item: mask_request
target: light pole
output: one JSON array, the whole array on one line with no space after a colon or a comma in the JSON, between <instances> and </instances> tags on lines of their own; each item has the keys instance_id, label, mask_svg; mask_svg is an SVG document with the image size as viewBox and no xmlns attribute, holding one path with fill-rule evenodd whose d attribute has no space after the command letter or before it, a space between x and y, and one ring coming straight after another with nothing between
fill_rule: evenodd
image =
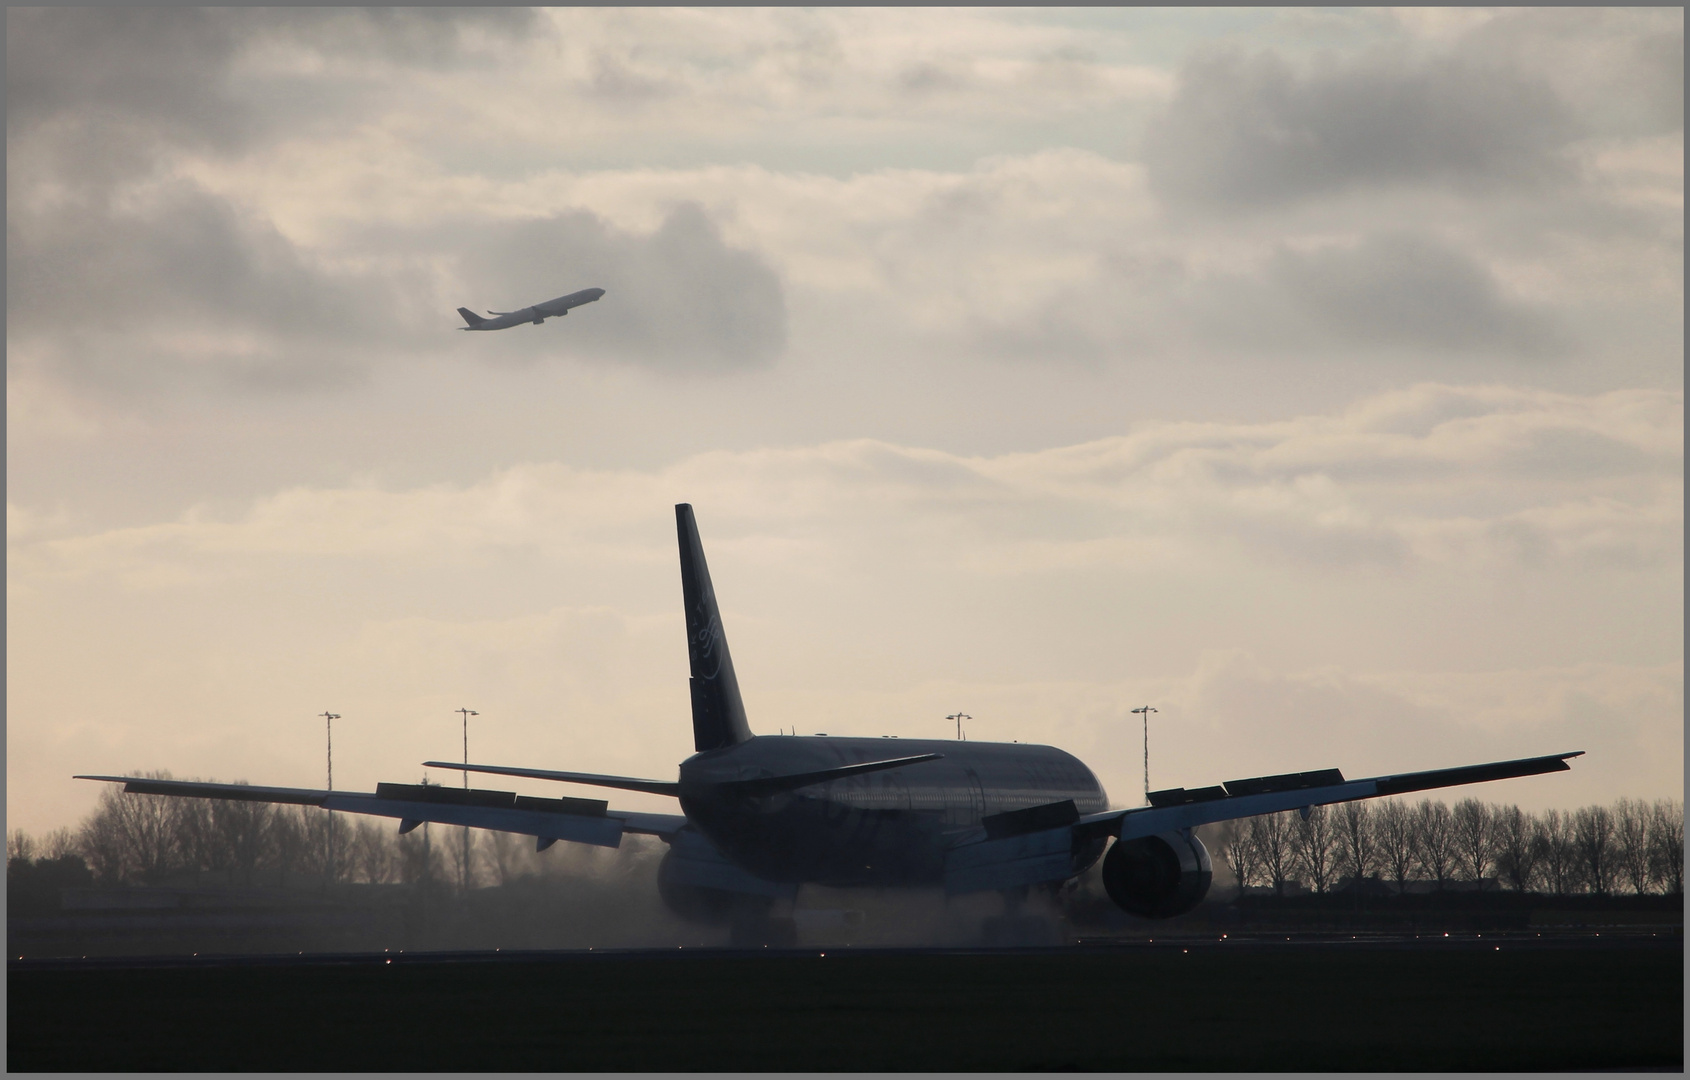
<instances>
[{"instance_id":1,"label":"light pole","mask_svg":"<svg viewBox=\"0 0 1690 1080\"><path fill-rule=\"evenodd\" d=\"M327 789L332 792L332 721L341 715L326 711L321 714L325 719L326 725L327 757ZM334 820L332 811L327 811L329 815L328 820L328 843L326 880L332 882L334 875Z\"/></svg>"},{"instance_id":2,"label":"light pole","mask_svg":"<svg viewBox=\"0 0 1690 1080\"><path fill-rule=\"evenodd\" d=\"M974 719L970 715L959 712L958 713L947 715L946 719L955 721L957 726L957 733L956 737L960 742L963 738L962 721Z\"/></svg>"},{"instance_id":3,"label":"light pole","mask_svg":"<svg viewBox=\"0 0 1690 1080\"><path fill-rule=\"evenodd\" d=\"M461 889L467 894L470 855L468 826L464 826L461 831L462 841ZM461 707L458 711L462 714L463 726L463 749L465 770L463 774L463 787L467 792L468 786L467 722L468 716L479 715L476 711Z\"/></svg>"},{"instance_id":4,"label":"light pole","mask_svg":"<svg viewBox=\"0 0 1690 1080\"><path fill-rule=\"evenodd\" d=\"M1147 705L1147 706L1131 709L1132 714L1142 714L1144 723L1144 780L1145 802L1149 806L1149 797L1150 787L1148 777L1148 714L1160 711Z\"/></svg>"}]
</instances>

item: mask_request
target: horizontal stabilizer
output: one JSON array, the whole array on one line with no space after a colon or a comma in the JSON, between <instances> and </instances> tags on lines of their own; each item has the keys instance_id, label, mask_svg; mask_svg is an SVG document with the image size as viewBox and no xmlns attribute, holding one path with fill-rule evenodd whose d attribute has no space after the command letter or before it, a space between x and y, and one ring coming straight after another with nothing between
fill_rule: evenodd
<instances>
[{"instance_id":1,"label":"horizontal stabilizer","mask_svg":"<svg viewBox=\"0 0 1690 1080\"><path fill-rule=\"evenodd\" d=\"M598 774L498 766L476 765L438 761L423 762L424 767L451 769L525 778L549 780L674 796L679 795L679 784L672 782Z\"/></svg>"},{"instance_id":2,"label":"horizontal stabilizer","mask_svg":"<svg viewBox=\"0 0 1690 1080\"><path fill-rule=\"evenodd\" d=\"M758 797L776 794L811 785L924 762L942 759L942 754L930 753L921 755L856 764L806 773L725 782L721 786L734 794L746 797Z\"/></svg>"}]
</instances>

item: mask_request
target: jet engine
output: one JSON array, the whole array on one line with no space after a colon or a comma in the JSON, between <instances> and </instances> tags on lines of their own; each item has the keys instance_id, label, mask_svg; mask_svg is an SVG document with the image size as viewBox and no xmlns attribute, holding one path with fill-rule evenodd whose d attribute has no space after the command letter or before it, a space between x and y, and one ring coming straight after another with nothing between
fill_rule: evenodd
<instances>
[{"instance_id":1,"label":"jet engine","mask_svg":"<svg viewBox=\"0 0 1690 1080\"><path fill-rule=\"evenodd\" d=\"M1212 863L1208 852L1199 839L1188 830L1176 830L1151 836L1114 842L1103 861L1101 875L1105 889L1112 900L1127 913L1146 918L1168 918L1192 911L1206 894L1212 881Z\"/></svg>"}]
</instances>

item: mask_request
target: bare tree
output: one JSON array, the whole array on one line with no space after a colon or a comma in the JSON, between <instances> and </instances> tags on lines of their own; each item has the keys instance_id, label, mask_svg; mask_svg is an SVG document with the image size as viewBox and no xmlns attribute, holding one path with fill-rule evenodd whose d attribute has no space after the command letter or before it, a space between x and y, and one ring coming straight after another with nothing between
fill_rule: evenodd
<instances>
[{"instance_id":1,"label":"bare tree","mask_svg":"<svg viewBox=\"0 0 1690 1080\"><path fill-rule=\"evenodd\" d=\"M1337 805L1334 811L1335 822L1340 844L1340 869L1358 883L1372 873L1377 865L1379 853L1375 833L1374 813L1371 804L1359 799Z\"/></svg>"},{"instance_id":2,"label":"bare tree","mask_svg":"<svg viewBox=\"0 0 1690 1080\"><path fill-rule=\"evenodd\" d=\"M439 877L439 870L426 834L422 828L398 837L399 859L399 878L402 883L419 885L431 883Z\"/></svg>"},{"instance_id":3,"label":"bare tree","mask_svg":"<svg viewBox=\"0 0 1690 1080\"><path fill-rule=\"evenodd\" d=\"M1668 798L1655 801L1651 810L1649 828L1652 874L1668 895L1683 895L1684 835L1684 812L1682 800Z\"/></svg>"},{"instance_id":4,"label":"bare tree","mask_svg":"<svg viewBox=\"0 0 1690 1080\"><path fill-rule=\"evenodd\" d=\"M390 880L398 870L398 848L396 837L379 823L360 819L349 843L358 873L368 884L383 884Z\"/></svg>"},{"instance_id":5,"label":"bare tree","mask_svg":"<svg viewBox=\"0 0 1690 1080\"><path fill-rule=\"evenodd\" d=\"M1551 892L1559 897L1575 891L1580 881L1579 864L1574 836L1572 814L1550 809L1541 817L1538 838L1539 861Z\"/></svg>"},{"instance_id":6,"label":"bare tree","mask_svg":"<svg viewBox=\"0 0 1690 1080\"><path fill-rule=\"evenodd\" d=\"M125 849L115 815L110 805L119 797L113 788L106 788L101 794L95 811L91 813L78 830L78 850L94 874L97 882L102 885L114 885L122 882L124 878Z\"/></svg>"},{"instance_id":7,"label":"bare tree","mask_svg":"<svg viewBox=\"0 0 1690 1080\"><path fill-rule=\"evenodd\" d=\"M487 849L487 858L483 860L483 864L492 866L498 884L507 885L521 876L527 864L525 853L531 849L531 838L503 832L492 831L484 833L484 845ZM1223 829L1223 835L1228 836L1227 851L1231 848L1230 834ZM1228 822L1226 826L1234 826L1236 822Z\"/></svg>"},{"instance_id":8,"label":"bare tree","mask_svg":"<svg viewBox=\"0 0 1690 1080\"><path fill-rule=\"evenodd\" d=\"M85 858L100 880L109 884L127 881L157 881L179 865L175 831L171 823L170 797L153 795L125 795L118 787L107 787L101 793L95 810L79 833L79 845ZM156 779L170 779L168 771L133 775Z\"/></svg>"},{"instance_id":9,"label":"bare tree","mask_svg":"<svg viewBox=\"0 0 1690 1080\"><path fill-rule=\"evenodd\" d=\"M335 819L332 811L302 808L300 819L302 842L300 853L300 866L306 873L321 878L325 883L348 880L354 865L354 855L346 824Z\"/></svg>"},{"instance_id":10,"label":"bare tree","mask_svg":"<svg viewBox=\"0 0 1690 1080\"><path fill-rule=\"evenodd\" d=\"M1574 815L1574 830L1577 853L1583 875L1592 890L1599 895L1611 893L1616 871L1613 816L1607 807L1591 806L1580 809Z\"/></svg>"},{"instance_id":11,"label":"bare tree","mask_svg":"<svg viewBox=\"0 0 1690 1080\"><path fill-rule=\"evenodd\" d=\"M276 846L273 831L277 818L277 809L272 804L242 800L213 800L208 805L219 862L229 871L231 881L251 886L258 868L273 861Z\"/></svg>"},{"instance_id":12,"label":"bare tree","mask_svg":"<svg viewBox=\"0 0 1690 1080\"><path fill-rule=\"evenodd\" d=\"M1522 811L1517 805L1497 808L1494 813L1495 859L1499 874L1515 889L1522 892L1532 891L1538 876L1538 847L1534 843L1536 820Z\"/></svg>"},{"instance_id":13,"label":"bare tree","mask_svg":"<svg viewBox=\"0 0 1690 1080\"><path fill-rule=\"evenodd\" d=\"M1249 837L1262 870L1277 894L1283 897L1285 884L1294 868L1294 854L1289 813L1277 813L1260 816L1250 819Z\"/></svg>"},{"instance_id":14,"label":"bare tree","mask_svg":"<svg viewBox=\"0 0 1690 1080\"><path fill-rule=\"evenodd\" d=\"M1333 882L1339 854L1339 839L1329 808L1325 806L1309 807L1306 814L1299 813L1292 826L1292 846L1295 865L1313 883L1318 894L1324 894Z\"/></svg>"},{"instance_id":15,"label":"bare tree","mask_svg":"<svg viewBox=\"0 0 1690 1080\"><path fill-rule=\"evenodd\" d=\"M1413 812L1407 804L1396 800L1390 800L1381 804L1375 815L1376 824L1375 833L1382 862L1394 881L1399 894L1405 890L1407 880L1418 861Z\"/></svg>"},{"instance_id":16,"label":"bare tree","mask_svg":"<svg viewBox=\"0 0 1690 1080\"><path fill-rule=\"evenodd\" d=\"M1648 891L1650 882L1649 805L1638 799L1622 798L1617 800L1611 812L1615 828L1615 842L1614 859L1618 869L1618 877L1628 883L1635 894L1642 895Z\"/></svg>"},{"instance_id":17,"label":"bare tree","mask_svg":"<svg viewBox=\"0 0 1690 1080\"><path fill-rule=\"evenodd\" d=\"M1459 875L1462 879L1481 884L1493 860L1495 843L1492 813L1488 805L1473 798L1466 798L1457 802L1451 813L1452 837Z\"/></svg>"},{"instance_id":18,"label":"bare tree","mask_svg":"<svg viewBox=\"0 0 1690 1080\"><path fill-rule=\"evenodd\" d=\"M7 833L7 859L8 865L15 860L20 860L26 863L32 861L35 856L36 845L32 838L22 829L17 829Z\"/></svg>"},{"instance_id":19,"label":"bare tree","mask_svg":"<svg viewBox=\"0 0 1690 1080\"><path fill-rule=\"evenodd\" d=\"M1441 801L1424 799L1414 807L1413 824L1418 867L1434 881L1436 889L1442 890L1450 879L1455 863L1455 849L1452 816L1448 806Z\"/></svg>"},{"instance_id":20,"label":"bare tree","mask_svg":"<svg viewBox=\"0 0 1690 1080\"><path fill-rule=\"evenodd\" d=\"M226 869L227 863L222 844L214 825L212 809L208 801L190 798L170 798L166 808L168 826L173 836L173 844L180 868L194 871Z\"/></svg>"},{"instance_id":21,"label":"bare tree","mask_svg":"<svg viewBox=\"0 0 1690 1080\"><path fill-rule=\"evenodd\" d=\"M39 858L53 861L77 853L77 840L74 832L66 827L60 827L42 837L37 846Z\"/></svg>"},{"instance_id":22,"label":"bare tree","mask_svg":"<svg viewBox=\"0 0 1690 1080\"><path fill-rule=\"evenodd\" d=\"M278 872L278 884L285 885L289 874L297 874L303 871L308 840L300 808L288 806L276 808L270 820L268 831L270 841L267 852L271 863Z\"/></svg>"}]
</instances>

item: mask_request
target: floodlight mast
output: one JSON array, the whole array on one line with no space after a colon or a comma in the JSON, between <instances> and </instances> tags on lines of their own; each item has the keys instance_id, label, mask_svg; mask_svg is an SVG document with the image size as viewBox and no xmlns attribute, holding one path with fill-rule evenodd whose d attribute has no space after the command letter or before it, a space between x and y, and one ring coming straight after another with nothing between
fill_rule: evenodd
<instances>
[{"instance_id":1,"label":"floodlight mast","mask_svg":"<svg viewBox=\"0 0 1690 1080\"><path fill-rule=\"evenodd\" d=\"M1148 705L1142 707L1131 709L1132 714L1142 714L1144 725L1144 784L1145 804L1149 806L1149 798L1150 788L1148 776L1148 715L1160 711Z\"/></svg>"},{"instance_id":2,"label":"floodlight mast","mask_svg":"<svg viewBox=\"0 0 1690 1080\"><path fill-rule=\"evenodd\" d=\"M326 711L321 714L326 720L327 764L327 789L332 792L332 721L341 715ZM326 879L332 883L335 869L334 854L334 823L333 812L330 810L328 821L328 853Z\"/></svg>"},{"instance_id":3,"label":"floodlight mast","mask_svg":"<svg viewBox=\"0 0 1690 1080\"><path fill-rule=\"evenodd\" d=\"M462 856L460 872L460 884L463 891L467 894L470 855L468 826L463 826L462 831ZM467 792L468 786L467 720L469 716L479 715L477 711L461 707L458 711L462 715L463 727L463 757L465 768L463 775L463 787Z\"/></svg>"},{"instance_id":4,"label":"floodlight mast","mask_svg":"<svg viewBox=\"0 0 1690 1080\"><path fill-rule=\"evenodd\" d=\"M948 715L945 719L955 721L957 726L957 733L956 737L958 741L962 741L964 737L962 729L962 721L974 719L970 715L959 712L957 713Z\"/></svg>"}]
</instances>

